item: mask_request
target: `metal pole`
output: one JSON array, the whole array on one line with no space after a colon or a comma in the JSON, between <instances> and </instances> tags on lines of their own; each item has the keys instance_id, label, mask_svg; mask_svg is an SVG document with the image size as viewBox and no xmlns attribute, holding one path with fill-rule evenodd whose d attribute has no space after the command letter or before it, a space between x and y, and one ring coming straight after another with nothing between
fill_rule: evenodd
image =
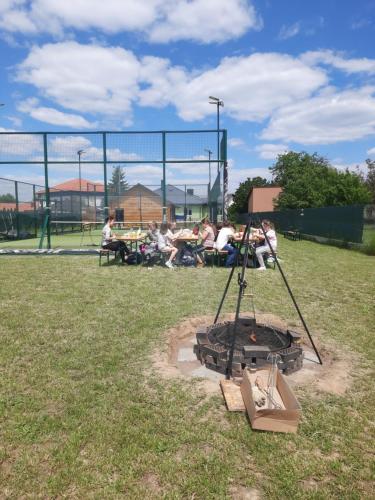
<instances>
[{"instance_id":1,"label":"metal pole","mask_svg":"<svg viewBox=\"0 0 375 500\"><path fill-rule=\"evenodd\" d=\"M15 189L16 207L16 229L17 239L19 239L19 206L18 187L18 181L15 181Z\"/></svg>"},{"instance_id":2,"label":"metal pole","mask_svg":"<svg viewBox=\"0 0 375 500\"><path fill-rule=\"evenodd\" d=\"M227 281L223 296L219 305L219 307L214 320L214 324L216 324L220 314L224 301L230 285L233 275L235 269L237 264L237 260L236 258L234 262L233 262L231 271ZM242 239L240 243L239 251L238 256L239 254L240 256L243 245L244 244L247 231L247 228L250 227L250 221L248 221L246 228L246 230L244 231Z\"/></svg>"},{"instance_id":3,"label":"metal pole","mask_svg":"<svg viewBox=\"0 0 375 500\"><path fill-rule=\"evenodd\" d=\"M34 219L34 223L35 237L37 237L37 225L36 208L36 195L35 184L33 184L33 207Z\"/></svg>"},{"instance_id":4,"label":"metal pole","mask_svg":"<svg viewBox=\"0 0 375 500\"><path fill-rule=\"evenodd\" d=\"M166 133L162 131L162 143L163 165L163 169L162 190L162 204L163 202L162 211L162 219L163 223L167 223L167 213L166 186Z\"/></svg>"},{"instance_id":5,"label":"metal pole","mask_svg":"<svg viewBox=\"0 0 375 500\"><path fill-rule=\"evenodd\" d=\"M106 134L104 131L103 136L103 159L104 181L104 218L108 217L109 213L108 191L107 180L107 161L106 140Z\"/></svg>"},{"instance_id":6,"label":"metal pole","mask_svg":"<svg viewBox=\"0 0 375 500\"><path fill-rule=\"evenodd\" d=\"M186 223L187 219L187 187L185 183L184 190L184 220Z\"/></svg>"},{"instance_id":7,"label":"metal pole","mask_svg":"<svg viewBox=\"0 0 375 500\"><path fill-rule=\"evenodd\" d=\"M323 365L321 358L317 349L314 343L311 335L297 303L288 282L275 253L271 245L268 237L261 223L260 226L268 246L269 246L272 255L280 272L289 294L301 321L308 336L312 346L318 359L320 364Z\"/></svg>"},{"instance_id":8,"label":"metal pole","mask_svg":"<svg viewBox=\"0 0 375 500\"><path fill-rule=\"evenodd\" d=\"M219 172L220 165L219 161L220 155L220 115L219 111L220 105L220 101L218 101L217 104L217 158L218 164L217 162L218 170Z\"/></svg>"},{"instance_id":9,"label":"metal pole","mask_svg":"<svg viewBox=\"0 0 375 500\"><path fill-rule=\"evenodd\" d=\"M209 161L209 174L208 193L208 215L211 222L212 220L212 211L210 195L211 191L211 180L212 182L211 175L211 159L212 151L208 149L206 149L204 150L208 153Z\"/></svg>"},{"instance_id":10,"label":"metal pole","mask_svg":"<svg viewBox=\"0 0 375 500\"><path fill-rule=\"evenodd\" d=\"M229 379L232 374L232 367L234 352L235 344L237 333L239 316L240 312L242 298L247 285L245 278L245 273L247 265L248 257L249 246L250 228L250 219L246 226L241 245L239 252L241 252L243 242L245 237L245 250L243 262L241 272L238 276L238 282L239 286L237 304L234 323L230 349L228 361L226 369L226 379L230 380Z\"/></svg>"},{"instance_id":11,"label":"metal pole","mask_svg":"<svg viewBox=\"0 0 375 500\"><path fill-rule=\"evenodd\" d=\"M46 214L47 222L46 226L47 234L47 246L49 250L51 247L51 242L50 219L50 196L48 178L48 162L47 139L47 134L43 133L44 158L44 167L45 181L46 203Z\"/></svg>"},{"instance_id":12,"label":"metal pole","mask_svg":"<svg viewBox=\"0 0 375 500\"><path fill-rule=\"evenodd\" d=\"M81 173L81 151L78 151L79 167L79 204L80 210L79 215L80 213L80 219L78 220L82 221L82 185L81 180L82 182Z\"/></svg>"},{"instance_id":13,"label":"metal pole","mask_svg":"<svg viewBox=\"0 0 375 500\"><path fill-rule=\"evenodd\" d=\"M96 223L97 221L97 204L96 187L97 187L95 183L94 185L94 219ZM96 229L96 226L95 227Z\"/></svg>"},{"instance_id":14,"label":"metal pole","mask_svg":"<svg viewBox=\"0 0 375 500\"><path fill-rule=\"evenodd\" d=\"M228 189L228 176L227 153L227 132L225 129L223 132L223 139L222 137L223 146L222 151L223 149L223 159L222 157L223 163L222 162L223 167L223 219L227 219Z\"/></svg>"}]
</instances>

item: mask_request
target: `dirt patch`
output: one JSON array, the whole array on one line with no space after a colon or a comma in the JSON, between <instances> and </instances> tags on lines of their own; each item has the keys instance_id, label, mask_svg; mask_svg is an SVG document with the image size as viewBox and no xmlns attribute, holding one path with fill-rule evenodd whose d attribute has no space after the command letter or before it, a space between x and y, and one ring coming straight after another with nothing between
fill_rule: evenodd
<instances>
[{"instance_id":1,"label":"dirt patch","mask_svg":"<svg viewBox=\"0 0 375 500\"><path fill-rule=\"evenodd\" d=\"M158 476L156 474L152 473L146 473L142 478L142 483L147 489L151 494L159 494L162 492L162 488L159 482Z\"/></svg>"},{"instance_id":2,"label":"dirt patch","mask_svg":"<svg viewBox=\"0 0 375 500\"><path fill-rule=\"evenodd\" d=\"M230 498L234 500L261 500L261 496L260 491L254 488L248 488L241 486L237 486L235 487L231 487L229 491Z\"/></svg>"},{"instance_id":3,"label":"dirt patch","mask_svg":"<svg viewBox=\"0 0 375 500\"><path fill-rule=\"evenodd\" d=\"M199 326L212 324L215 317L206 315L187 319L168 330L165 334L166 343L164 349L155 351L152 356L153 367L165 378L175 378L190 379L198 377L202 380L198 383L207 394L220 394L219 380L224 376L203 367L193 354L193 347L196 342L196 331ZM323 343L319 335L314 335L314 341L317 346L324 365L319 364L313 349L304 331L293 324L292 329L302 335L302 345L305 356L302 369L288 376L287 379L292 387L310 387L310 393L326 392L339 395L343 395L353 382L353 374L355 370L353 363L355 356L334 344L332 341ZM270 324L284 329L289 326L286 321L272 314L257 314L258 323ZM234 319L233 313L220 316L220 322Z\"/></svg>"}]
</instances>

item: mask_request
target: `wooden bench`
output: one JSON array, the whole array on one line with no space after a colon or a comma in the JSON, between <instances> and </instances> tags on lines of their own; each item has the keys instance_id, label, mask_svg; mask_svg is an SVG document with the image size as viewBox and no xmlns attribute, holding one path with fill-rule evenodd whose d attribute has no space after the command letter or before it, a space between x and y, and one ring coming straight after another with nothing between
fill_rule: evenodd
<instances>
[{"instance_id":1,"label":"wooden bench","mask_svg":"<svg viewBox=\"0 0 375 500\"><path fill-rule=\"evenodd\" d=\"M222 257L227 257L228 253L228 251L224 250L216 250L217 261L217 265L220 266L222 261Z\"/></svg>"},{"instance_id":2,"label":"wooden bench","mask_svg":"<svg viewBox=\"0 0 375 500\"><path fill-rule=\"evenodd\" d=\"M297 230L287 230L289 231L284 231L284 237L291 240L296 241L296 240L300 240L301 238L300 232Z\"/></svg>"},{"instance_id":3,"label":"wooden bench","mask_svg":"<svg viewBox=\"0 0 375 500\"><path fill-rule=\"evenodd\" d=\"M216 249L212 248L214 249L205 249L204 252L204 257L209 256L211 261L211 266L213 267L215 262L216 250Z\"/></svg>"},{"instance_id":4,"label":"wooden bench","mask_svg":"<svg viewBox=\"0 0 375 500\"><path fill-rule=\"evenodd\" d=\"M114 254L114 258L115 260L117 256L117 252L113 250L101 248L99 251L99 266L101 266L101 260L103 256L106 256L107 258L107 264L109 264L109 259L110 255Z\"/></svg>"}]
</instances>

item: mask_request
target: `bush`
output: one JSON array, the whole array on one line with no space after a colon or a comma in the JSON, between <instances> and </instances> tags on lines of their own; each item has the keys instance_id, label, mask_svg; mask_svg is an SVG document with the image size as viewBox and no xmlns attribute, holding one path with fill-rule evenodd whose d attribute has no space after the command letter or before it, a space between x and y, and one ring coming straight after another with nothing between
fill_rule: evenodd
<instances>
[{"instance_id":1,"label":"bush","mask_svg":"<svg viewBox=\"0 0 375 500\"><path fill-rule=\"evenodd\" d=\"M375 256L375 233L366 244L362 246L362 252L368 255Z\"/></svg>"}]
</instances>

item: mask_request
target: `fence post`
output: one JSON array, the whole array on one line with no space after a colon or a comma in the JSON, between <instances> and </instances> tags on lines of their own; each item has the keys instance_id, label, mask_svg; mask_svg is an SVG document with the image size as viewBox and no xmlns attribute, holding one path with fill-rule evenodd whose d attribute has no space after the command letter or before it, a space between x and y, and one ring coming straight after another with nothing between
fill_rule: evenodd
<instances>
[{"instance_id":1,"label":"fence post","mask_svg":"<svg viewBox=\"0 0 375 500\"><path fill-rule=\"evenodd\" d=\"M222 158L221 158L223 165L223 220L227 219L228 203L228 175L227 152L227 130L223 130L223 134L221 146L221 154Z\"/></svg>"},{"instance_id":2,"label":"fence post","mask_svg":"<svg viewBox=\"0 0 375 500\"><path fill-rule=\"evenodd\" d=\"M36 212L36 195L35 184L33 184L33 207L34 219L34 223L35 237L37 237L38 226Z\"/></svg>"},{"instance_id":3,"label":"fence post","mask_svg":"<svg viewBox=\"0 0 375 500\"><path fill-rule=\"evenodd\" d=\"M18 185L18 181L15 181L15 189L16 207L16 236L18 240L19 238L20 233L19 214L19 204Z\"/></svg>"},{"instance_id":4,"label":"fence post","mask_svg":"<svg viewBox=\"0 0 375 500\"><path fill-rule=\"evenodd\" d=\"M162 190L162 219L163 223L167 223L167 210L166 189L166 133L162 131L162 143L163 165L163 169Z\"/></svg>"},{"instance_id":5,"label":"fence post","mask_svg":"<svg viewBox=\"0 0 375 500\"><path fill-rule=\"evenodd\" d=\"M48 162L47 139L47 134L43 132L44 160L44 170L45 178L46 210L46 215L47 221L46 219L47 242L47 248L50 249L51 247L51 242L50 219L51 215L50 208L50 197L48 177Z\"/></svg>"},{"instance_id":6,"label":"fence post","mask_svg":"<svg viewBox=\"0 0 375 500\"><path fill-rule=\"evenodd\" d=\"M103 158L104 180L104 220L109 214L109 207L108 196L107 175L107 163L106 138L106 134L107 133L103 132Z\"/></svg>"}]
</instances>

